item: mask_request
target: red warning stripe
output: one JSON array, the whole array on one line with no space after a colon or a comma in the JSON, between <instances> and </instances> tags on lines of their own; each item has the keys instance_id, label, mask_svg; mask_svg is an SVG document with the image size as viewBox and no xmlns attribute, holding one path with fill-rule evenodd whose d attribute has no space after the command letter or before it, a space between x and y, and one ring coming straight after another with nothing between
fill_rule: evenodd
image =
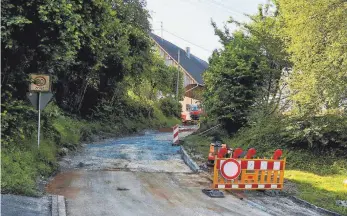
<instances>
[{"instance_id":1,"label":"red warning stripe","mask_svg":"<svg viewBox=\"0 0 347 216\"><path fill-rule=\"evenodd\" d=\"M260 169L261 165L261 161L255 161L254 166L254 168L255 170Z\"/></svg>"},{"instance_id":2,"label":"red warning stripe","mask_svg":"<svg viewBox=\"0 0 347 216\"><path fill-rule=\"evenodd\" d=\"M238 184L239 187L237 188L245 188L245 184Z\"/></svg>"},{"instance_id":3,"label":"red warning stripe","mask_svg":"<svg viewBox=\"0 0 347 216\"><path fill-rule=\"evenodd\" d=\"M270 170L272 170L274 165L274 162L272 161L268 161L267 165L267 169Z\"/></svg>"}]
</instances>

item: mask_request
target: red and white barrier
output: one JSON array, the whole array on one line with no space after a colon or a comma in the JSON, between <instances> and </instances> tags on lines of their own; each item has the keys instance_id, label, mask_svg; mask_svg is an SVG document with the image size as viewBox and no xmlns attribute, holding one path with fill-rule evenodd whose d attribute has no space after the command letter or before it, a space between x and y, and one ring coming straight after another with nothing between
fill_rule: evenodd
<instances>
[{"instance_id":1,"label":"red and white barrier","mask_svg":"<svg viewBox=\"0 0 347 216\"><path fill-rule=\"evenodd\" d=\"M179 125L175 125L173 128L173 145L178 145L179 143Z\"/></svg>"},{"instance_id":2,"label":"red and white barrier","mask_svg":"<svg viewBox=\"0 0 347 216\"><path fill-rule=\"evenodd\" d=\"M212 188L217 189L229 189L252 190L260 189L265 190L283 189L284 179L284 175L286 159L279 159L282 155L282 150L279 149L274 152L274 156L269 159L264 158L262 159L255 159L256 150L253 148L249 149L245 155L240 148L235 149L231 158L224 158L225 156L226 148L221 148L215 158L215 162Z\"/></svg>"}]
</instances>

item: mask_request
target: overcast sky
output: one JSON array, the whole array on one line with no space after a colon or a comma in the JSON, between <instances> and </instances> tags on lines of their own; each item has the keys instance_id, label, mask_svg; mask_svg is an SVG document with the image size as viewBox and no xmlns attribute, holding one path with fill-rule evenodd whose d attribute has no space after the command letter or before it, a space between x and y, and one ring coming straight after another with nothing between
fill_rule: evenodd
<instances>
[{"instance_id":1,"label":"overcast sky","mask_svg":"<svg viewBox=\"0 0 347 216\"><path fill-rule=\"evenodd\" d=\"M253 14L257 12L258 5L267 3L269 0L147 0L147 9L149 10L152 17L151 21L154 34L161 36L161 22L163 22L163 38L175 44L184 49L188 46L191 48L191 53L202 59L207 61L213 50L222 47L217 38L210 23L212 18L215 21L219 27L223 27L225 22L229 19L230 16L239 21L247 21L248 18L242 14Z\"/></svg>"}]
</instances>

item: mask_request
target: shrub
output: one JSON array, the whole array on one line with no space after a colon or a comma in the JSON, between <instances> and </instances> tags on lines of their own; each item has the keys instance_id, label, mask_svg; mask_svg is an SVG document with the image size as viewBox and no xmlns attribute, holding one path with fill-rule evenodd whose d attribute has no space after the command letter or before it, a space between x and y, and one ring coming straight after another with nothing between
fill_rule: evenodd
<instances>
[{"instance_id":1,"label":"shrub","mask_svg":"<svg viewBox=\"0 0 347 216\"><path fill-rule=\"evenodd\" d=\"M2 157L1 155L2 162L1 166L2 176L1 182L2 192L7 193L21 194L34 195L35 193L35 189L36 185L35 180L37 173L35 159L34 155L30 152L26 151L21 151L17 149L7 149L2 151Z\"/></svg>"},{"instance_id":2,"label":"shrub","mask_svg":"<svg viewBox=\"0 0 347 216\"><path fill-rule=\"evenodd\" d=\"M172 98L164 98L159 101L161 111L163 112L165 116L170 117L175 117L180 118L182 107L182 105L174 99Z\"/></svg>"}]
</instances>

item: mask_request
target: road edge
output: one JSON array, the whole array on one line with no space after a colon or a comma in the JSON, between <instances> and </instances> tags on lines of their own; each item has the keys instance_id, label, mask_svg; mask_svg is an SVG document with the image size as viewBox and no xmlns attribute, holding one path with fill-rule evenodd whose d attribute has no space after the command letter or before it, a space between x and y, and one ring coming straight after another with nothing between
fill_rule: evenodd
<instances>
[{"instance_id":1,"label":"road edge","mask_svg":"<svg viewBox=\"0 0 347 216\"><path fill-rule=\"evenodd\" d=\"M180 152L183 160L188 167L190 167L190 168L193 172L197 172L201 171L199 167L196 163L188 154L185 150L183 146L180 146Z\"/></svg>"},{"instance_id":2,"label":"road edge","mask_svg":"<svg viewBox=\"0 0 347 216\"><path fill-rule=\"evenodd\" d=\"M320 213L331 216L341 216L340 214L323 208L317 206L310 203L306 201L301 199L294 196L288 196L288 198L292 200L292 201L305 206L315 209Z\"/></svg>"},{"instance_id":3,"label":"road edge","mask_svg":"<svg viewBox=\"0 0 347 216\"><path fill-rule=\"evenodd\" d=\"M64 196L58 195L52 195L51 197L52 201L51 214L53 216L66 216L66 209L65 200Z\"/></svg>"}]
</instances>

